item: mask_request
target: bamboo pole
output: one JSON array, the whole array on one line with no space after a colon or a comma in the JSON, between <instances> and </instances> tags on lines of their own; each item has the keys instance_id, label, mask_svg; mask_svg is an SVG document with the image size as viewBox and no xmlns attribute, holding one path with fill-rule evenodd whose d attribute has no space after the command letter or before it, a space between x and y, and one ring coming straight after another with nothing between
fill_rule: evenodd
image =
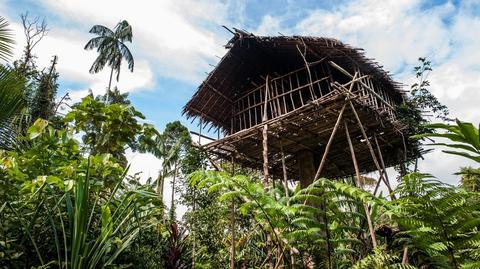
<instances>
[{"instance_id":1,"label":"bamboo pole","mask_svg":"<svg viewBox=\"0 0 480 269\"><path fill-rule=\"evenodd\" d=\"M344 112L346 107L347 103L346 101L345 103L340 110L338 117L326 146L325 149L324 153L321 160L320 164L316 173L313 181L317 180L319 178L325 164L326 158L330 148L331 144L340 124ZM351 83L353 84L350 84L349 90L347 94L351 93L353 86L356 83ZM357 76L356 72L352 80L355 80ZM350 103L351 105L351 101L347 101Z\"/></svg>"},{"instance_id":2,"label":"bamboo pole","mask_svg":"<svg viewBox=\"0 0 480 269\"><path fill-rule=\"evenodd\" d=\"M284 152L283 147L283 141L280 146L281 146L281 150L282 166L283 176L285 192L285 196L287 199L287 206L290 206L289 196L288 179L286 165ZM292 249L290 249L290 267L293 268L295 267L295 260L294 253ZM283 256L283 251L282 254Z\"/></svg>"},{"instance_id":3,"label":"bamboo pole","mask_svg":"<svg viewBox=\"0 0 480 269\"><path fill-rule=\"evenodd\" d=\"M263 158L264 186L266 189L268 186L269 181L268 160L268 124L264 124L262 133L263 141L262 139L263 153L262 151ZM268 100L269 92L269 77L268 74L266 78L265 101L264 112L262 121L264 122L268 120L267 109Z\"/></svg>"},{"instance_id":4,"label":"bamboo pole","mask_svg":"<svg viewBox=\"0 0 480 269\"><path fill-rule=\"evenodd\" d=\"M288 179L286 165L284 152L283 148L283 144L282 142L280 146L281 150L281 159L282 165L283 177L285 192L285 196L287 199L287 206L289 202L288 201L289 196L288 187Z\"/></svg>"},{"instance_id":5,"label":"bamboo pole","mask_svg":"<svg viewBox=\"0 0 480 269\"><path fill-rule=\"evenodd\" d=\"M269 96L270 100L275 100L277 99L293 93L296 92L301 92L302 89L308 87L308 85L301 85L301 86L294 88L276 96ZM318 84L323 81L328 79L328 77L324 77L322 78L317 80L312 83L314 84ZM239 115L251 108L248 107L243 109L242 109L235 113L235 115ZM264 102L260 102L260 103L252 105L251 107L252 108L264 105Z\"/></svg>"},{"instance_id":6,"label":"bamboo pole","mask_svg":"<svg viewBox=\"0 0 480 269\"><path fill-rule=\"evenodd\" d=\"M407 246L404 248L402 260L402 264L409 264L408 259L408 248Z\"/></svg>"},{"instance_id":7,"label":"bamboo pole","mask_svg":"<svg viewBox=\"0 0 480 269\"><path fill-rule=\"evenodd\" d=\"M345 110L347 104L345 103L342 107L337 118L337 120L335 124L331 134L324 151L321 161L316 173L313 181L317 180L319 178L325 164L327 155L339 126Z\"/></svg>"},{"instance_id":8,"label":"bamboo pole","mask_svg":"<svg viewBox=\"0 0 480 269\"><path fill-rule=\"evenodd\" d=\"M356 119L358 125L360 129L368 147L375 165L380 174L380 178L385 182L387 182L386 181L381 170L382 170L376 156L370 141L367 135L363 125L357 112L354 106L350 100L349 104ZM390 194L391 198L393 198L393 191L389 185L389 184L385 183Z\"/></svg>"},{"instance_id":9,"label":"bamboo pole","mask_svg":"<svg viewBox=\"0 0 480 269\"><path fill-rule=\"evenodd\" d=\"M379 145L378 140L375 134L374 135L374 139L376 146L378 154L378 156L380 160L380 164L382 168L384 176L386 181L385 183L391 188L391 187L385 165L382 153Z\"/></svg>"},{"instance_id":10,"label":"bamboo pole","mask_svg":"<svg viewBox=\"0 0 480 269\"><path fill-rule=\"evenodd\" d=\"M231 205L230 219L231 239L230 260L230 269L234 269L235 267L235 255L236 250L235 245L236 240L235 221L235 204L233 199L232 198ZM235 170L234 156L232 154L231 167L231 176L234 176Z\"/></svg>"},{"instance_id":11,"label":"bamboo pole","mask_svg":"<svg viewBox=\"0 0 480 269\"><path fill-rule=\"evenodd\" d=\"M307 61L305 56L306 52L306 46L302 39L303 44L305 48L305 51L302 53L298 45L296 45L297 49L299 52L303 60L307 71L309 82L309 87L310 93L312 100L314 100L316 99L316 95L314 93L312 81L312 78L308 62Z\"/></svg>"},{"instance_id":12,"label":"bamboo pole","mask_svg":"<svg viewBox=\"0 0 480 269\"><path fill-rule=\"evenodd\" d=\"M358 186L362 189L363 189L363 185L361 181L361 179L359 167L356 158L355 153L348 129L348 125L346 121L344 123L347 140L348 142L351 155L355 170L357 181L357 186ZM370 213L368 206L364 203L363 204L367 220L370 236L372 240L372 244L374 248L377 247L377 243L373 226Z\"/></svg>"},{"instance_id":13,"label":"bamboo pole","mask_svg":"<svg viewBox=\"0 0 480 269\"><path fill-rule=\"evenodd\" d=\"M382 97L367 85L361 81L359 81L359 83L374 95L381 101L385 104L391 109L394 109L390 104L385 101ZM354 77L347 71L332 61L329 61L330 65L331 65L338 70L350 78Z\"/></svg>"}]
</instances>

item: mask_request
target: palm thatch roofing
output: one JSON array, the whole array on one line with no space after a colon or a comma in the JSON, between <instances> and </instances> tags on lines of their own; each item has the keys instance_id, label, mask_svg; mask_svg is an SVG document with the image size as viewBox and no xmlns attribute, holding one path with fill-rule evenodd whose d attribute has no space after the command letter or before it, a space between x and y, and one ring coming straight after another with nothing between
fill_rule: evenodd
<instances>
[{"instance_id":1,"label":"palm thatch roofing","mask_svg":"<svg viewBox=\"0 0 480 269\"><path fill-rule=\"evenodd\" d=\"M208 76L199 87L197 91L183 109L183 113L189 118L197 117L217 128L222 129L225 134L229 134L234 101L245 92L254 87L264 84L267 75L277 76L305 66L305 60L300 56L299 48L305 51L305 58L308 63L321 60L333 61L351 73L357 68L364 74L369 74L377 86L392 92L396 102L400 103L404 99L400 84L392 80L388 72L384 71L378 63L366 58L362 49L352 47L332 38L299 36L258 36L242 31L236 30L233 37L225 47L229 50L215 68Z\"/></svg>"}]
</instances>

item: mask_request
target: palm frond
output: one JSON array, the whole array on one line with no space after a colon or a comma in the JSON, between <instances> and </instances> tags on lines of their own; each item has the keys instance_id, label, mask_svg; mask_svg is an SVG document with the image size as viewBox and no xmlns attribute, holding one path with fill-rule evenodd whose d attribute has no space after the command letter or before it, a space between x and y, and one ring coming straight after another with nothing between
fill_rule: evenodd
<instances>
[{"instance_id":1,"label":"palm frond","mask_svg":"<svg viewBox=\"0 0 480 269\"><path fill-rule=\"evenodd\" d=\"M92 74L98 73L99 72L104 68L107 63L108 59L105 54L99 54L92 65L89 71Z\"/></svg>"},{"instance_id":2,"label":"palm frond","mask_svg":"<svg viewBox=\"0 0 480 269\"><path fill-rule=\"evenodd\" d=\"M2 59L6 61L12 56L13 45L15 42L13 38L12 31L7 27L9 27L9 23L7 22L5 18L0 16L0 59Z\"/></svg>"},{"instance_id":3,"label":"palm frond","mask_svg":"<svg viewBox=\"0 0 480 269\"><path fill-rule=\"evenodd\" d=\"M95 25L90 29L89 33L96 34L100 36L113 36L114 34L114 32L107 27L106 27L102 25Z\"/></svg>"},{"instance_id":4,"label":"palm frond","mask_svg":"<svg viewBox=\"0 0 480 269\"><path fill-rule=\"evenodd\" d=\"M15 114L19 112L26 104L25 97L23 93L23 89L24 81L21 75L14 71L6 67L0 66L0 122L5 120L11 117Z\"/></svg>"},{"instance_id":5,"label":"palm frond","mask_svg":"<svg viewBox=\"0 0 480 269\"><path fill-rule=\"evenodd\" d=\"M132 28L130 24L125 20L123 20L116 25L115 30L115 36L122 42L127 41L131 42L132 40Z\"/></svg>"},{"instance_id":6,"label":"palm frond","mask_svg":"<svg viewBox=\"0 0 480 269\"><path fill-rule=\"evenodd\" d=\"M107 38L103 36L98 36L93 38L88 41L84 48L86 50L90 50L94 48L98 48L109 38Z\"/></svg>"},{"instance_id":7,"label":"palm frond","mask_svg":"<svg viewBox=\"0 0 480 269\"><path fill-rule=\"evenodd\" d=\"M120 48L120 52L123 58L127 61L128 65L128 69L132 72L133 72L134 66L134 59L130 51L127 46L122 43L119 44Z\"/></svg>"}]
</instances>

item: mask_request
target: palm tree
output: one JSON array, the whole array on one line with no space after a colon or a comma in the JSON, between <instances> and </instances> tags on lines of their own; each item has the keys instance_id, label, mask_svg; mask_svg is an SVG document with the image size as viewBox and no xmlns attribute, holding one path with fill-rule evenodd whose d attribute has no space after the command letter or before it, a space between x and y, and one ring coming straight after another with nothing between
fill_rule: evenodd
<instances>
[{"instance_id":1,"label":"palm tree","mask_svg":"<svg viewBox=\"0 0 480 269\"><path fill-rule=\"evenodd\" d=\"M6 149L11 148L14 143L17 131L15 122L20 118L17 117L26 106L27 105L23 90L25 83L24 78L14 70L4 65L0 65L0 149ZM0 59L7 61L12 54L12 50L14 42L13 37L8 23L4 18L0 16Z\"/></svg>"},{"instance_id":2,"label":"palm tree","mask_svg":"<svg viewBox=\"0 0 480 269\"><path fill-rule=\"evenodd\" d=\"M12 46L14 42L11 29L8 28L9 24L6 20L5 18L0 16L0 59L7 61L10 56L12 56Z\"/></svg>"},{"instance_id":3,"label":"palm tree","mask_svg":"<svg viewBox=\"0 0 480 269\"><path fill-rule=\"evenodd\" d=\"M126 20L123 20L116 25L113 31L105 26L99 25L94 25L88 33L99 35L89 40L84 49L89 50L96 48L99 55L93 63L89 71L90 73L94 74L99 72L107 65L111 67L111 70L108 88L110 91L113 74L116 70L116 79L118 82L119 78L120 70L122 59L126 60L128 64L128 69L133 73L134 61L132 54L125 44L125 41L132 42L132 28Z\"/></svg>"}]
</instances>

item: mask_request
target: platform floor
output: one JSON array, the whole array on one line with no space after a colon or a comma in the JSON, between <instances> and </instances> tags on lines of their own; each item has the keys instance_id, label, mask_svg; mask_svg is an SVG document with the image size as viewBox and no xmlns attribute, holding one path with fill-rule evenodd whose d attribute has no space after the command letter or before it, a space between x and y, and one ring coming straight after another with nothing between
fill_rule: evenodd
<instances>
[{"instance_id":1,"label":"platform floor","mask_svg":"<svg viewBox=\"0 0 480 269\"><path fill-rule=\"evenodd\" d=\"M299 109L248 129L243 130L202 146L206 150L217 157L230 161L233 154L236 163L255 170L262 171L263 164L262 149L262 130L264 124L268 124L268 141L269 173L276 178L283 178L281 155L283 149L285 156L288 178L296 181L299 175L296 154L301 151L306 150L313 151L316 165L318 166L342 106L346 103L344 95L336 95L329 98L308 103ZM351 108L347 105L343 118L327 157L327 161L321 177L334 178L349 176L355 174L343 121L347 122L357 159L362 173L370 172L377 170L369 149L355 118ZM401 163L405 158L404 148L408 146L401 133L402 125L396 121L392 121L388 115L370 107L362 100L358 98L351 99L369 138L376 151L374 136L376 136L386 167Z\"/></svg>"}]
</instances>

